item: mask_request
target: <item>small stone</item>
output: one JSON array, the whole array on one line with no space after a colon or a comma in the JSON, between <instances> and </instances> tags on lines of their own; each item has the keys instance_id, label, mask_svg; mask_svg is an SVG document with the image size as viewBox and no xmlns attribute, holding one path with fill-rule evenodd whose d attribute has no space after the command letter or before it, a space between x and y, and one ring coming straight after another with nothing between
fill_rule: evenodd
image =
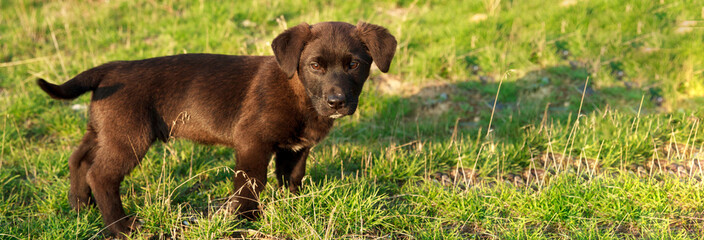
<instances>
[{"instance_id":1,"label":"small stone","mask_svg":"<svg viewBox=\"0 0 704 240\"><path fill-rule=\"evenodd\" d=\"M514 184L521 186L525 185L525 182L522 177L518 176L519 175L515 175L514 174L513 179Z\"/></svg>"},{"instance_id":2,"label":"small stone","mask_svg":"<svg viewBox=\"0 0 704 240\"><path fill-rule=\"evenodd\" d=\"M479 78L480 80L483 84L490 83L494 82L494 78L490 76L480 76Z\"/></svg>"},{"instance_id":3,"label":"small stone","mask_svg":"<svg viewBox=\"0 0 704 240\"><path fill-rule=\"evenodd\" d=\"M615 72L615 77L616 75L617 80L622 80L625 76L625 72L621 70L619 70Z\"/></svg>"},{"instance_id":4,"label":"small stone","mask_svg":"<svg viewBox=\"0 0 704 240\"><path fill-rule=\"evenodd\" d=\"M540 81L541 85L546 85L550 83L550 81L549 77L542 77Z\"/></svg>"},{"instance_id":5,"label":"small stone","mask_svg":"<svg viewBox=\"0 0 704 240\"><path fill-rule=\"evenodd\" d=\"M573 70L575 69L584 68L584 63L583 63L579 61L569 61L570 66Z\"/></svg>"},{"instance_id":6,"label":"small stone","mask_svg":"<svg viewBox=\"0 0 704 240\"><path fill-rule=\"evenodd\" d=\"M659 96L654 99L655 103L657 106L661 106L664 101L664 98L660 96Z\"/></svg>"},{"instance_id":7,"label":"small stone","mask_svg":"<svg viewBox=\"0 0 704 240\"><path fill-rule=\"evenodd\" d=\"M637 166L636 170L638 174L638 175L643 176L648 175L647 171L646 170L643 166Z\"/></svg>"},{"instance_id":8,"label":"small stone","mask_svg":"<svg viewBox=\"0 0 704 240\"><path fill-rule=\"evenodd\" d=\"M626 81L625 83L624 81L624 87L629 90L632 89L633 89L633 88L635 84L631 82Z\"/></svg>"},{"instance_id":9,"label":"small stone","mask_svg":"<svg viewBox=\"0 0 704 240\"><path fill-rule=\"evenodd\" d=\"M562 50L561 49L560 54L563 59L567 59L570 55L570 52L567 50Z\"/></svg>"},{"instance_id":10,"label":"small stone","mask_svg":"<svg viewBox=\"0 0 704 240\"><path fill-rule=\"evenodd\" d=\"M481 69L479 65L472 65L471 68L472 74L476 75Z\"/></svg>"},{"instance_id":11,"label":"small stone","mask_svg":"<svg viewBox=\"0 0 704 240\"><path fill-rule=\"evenodd\" d=\"M447 93L444 92L439 95L439 99L442 103L442 101L446 101L449 97Z\"/></svg>"},{"instance_id":12,"label":"small stone","mask_svg":"<svg viewBox=\"0 0 704 240\"><path fill-rule=\"evenodd\" d=\"M579 90L580 94L584 94L588 96L589 96L595 93L595 91L591 86L587 86L586 88L583 87L579 88Z\"/></svg>"}]
</instances>

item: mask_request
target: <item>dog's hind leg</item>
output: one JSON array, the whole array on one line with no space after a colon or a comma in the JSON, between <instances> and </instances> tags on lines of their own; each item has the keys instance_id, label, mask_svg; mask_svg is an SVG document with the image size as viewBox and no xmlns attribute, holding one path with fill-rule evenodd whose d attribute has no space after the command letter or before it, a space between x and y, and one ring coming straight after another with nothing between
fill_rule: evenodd
<instances>
[{"instance_id":1,"label":"dog's hind leg","mask_svg":"<svg viewBox=\"0 0 704 240\"><path fill-rule=\"evenodd\" d=\"M86 175L88 170L92 164L95 153L97 147L96 134L93 129L89 124L88 128L78 149L73 152L69 159L70 181L70 188L68 196L70 205L72 206L74 210L78 211L91 203L91 191L90 187L86 181Z\"/></svg>"},{"instance_id":2,"label":"dog's hind leg","mask_svg":"<svg viewBox=\"0 0 704 240\"><path fill-rule=\"evenodd\" d=\"M302 179L305 174L305 168L306 162L309 152L309 147L298 151L294 151L290 149L278 149L275 156L276 166L276 170L275 170L280 187L288 187L291 192L295 194L298 193L299 189L302 184Z\"/></svg>"},{"instance_id":3,"label":"dog's hind leg","mask_svg":"<svg viewBox=\"0 0 704 240\"><path fill-rule=\"evenodd\" d=\"M95 158L93 163L87 173L87 181L90 186L97 204L102 214L103 220L107 228L113 233L117 234L130 232L139 226L135 217L127 217L124 210L120 196L120 185L126 175L130 173L133 168L138 165L141 160L154 140L154 137L147 137L147 133L140 131L138 125L133 124L131 129L110 129L110 132L98 132L98 138L100 146L95 153Z\"/></svg>"}]
</instances>

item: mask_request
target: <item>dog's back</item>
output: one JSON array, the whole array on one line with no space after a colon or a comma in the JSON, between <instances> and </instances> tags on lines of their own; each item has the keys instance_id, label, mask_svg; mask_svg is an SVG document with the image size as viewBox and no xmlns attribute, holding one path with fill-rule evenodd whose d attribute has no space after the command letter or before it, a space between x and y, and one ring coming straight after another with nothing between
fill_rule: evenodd
<instances>
[{"instance_id":1,"label":"dog's back","mask_svg":"<svg viewBox=\"0 0 704 240\"><path fill-rule=\"evenodd\" d=\"M88 91L94 91L90 108L92 123L97 125L112 124L120 125L120 119L124 119L128 113L142 112L150 126L144 126L151 129L158 139L164 141L171 136L182 136L201 142L226 144L232 141L232 127L245 96L252 82L262 75L261 70L272 72L264 75L276 74L276 60L271 56L237 56L210 54L184 54L133 61L120 61L112 62L87 70L61 85L54 85L39 78L38 85L52 97L58 99L73 99ZM113 111L117 114L107 114Z\"/></svg>"}]
</instances>

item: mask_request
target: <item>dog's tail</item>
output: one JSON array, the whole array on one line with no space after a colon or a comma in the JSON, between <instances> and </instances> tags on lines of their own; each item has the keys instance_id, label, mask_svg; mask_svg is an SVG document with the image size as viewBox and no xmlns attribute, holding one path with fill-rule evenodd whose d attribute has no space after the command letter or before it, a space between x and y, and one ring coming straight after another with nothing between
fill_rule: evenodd
<instances>
[{"instance_id":1,"label":"dog's tail","mask_svg":"<svg viewBox=\"0 0 704 240\"><path fill-rule=\"evenodd\" d=\"M67 100L74 99L86 92L95 90L98 86L106 72L110 69L112 64L106 64L101 66L85 71L61 85L52 84L43 79L37 79L37 83L41 88L44 91L54 99L58 99Z\"/></svg>"}]
</instances>

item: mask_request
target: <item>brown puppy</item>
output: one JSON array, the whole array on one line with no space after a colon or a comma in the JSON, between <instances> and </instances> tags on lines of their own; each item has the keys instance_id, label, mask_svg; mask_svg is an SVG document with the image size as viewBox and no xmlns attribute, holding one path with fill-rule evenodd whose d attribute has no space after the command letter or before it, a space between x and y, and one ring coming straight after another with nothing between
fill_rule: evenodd
<instances>
[{"instance_id":1,"label":"brown puppy","mask_svg":"<svg viewBox=\"0 0 704 240\"><path fill-rule=\"evenodd\" d=\"M70 180L69 201L76 211L91 202L91 193L102 214L104 222L113 233L128 233L136 227L135 219L126 217L118 190L124 177L138 164L149 148L157 139L165 142L172 137L181 137L204 143L225 145L235 149L237 162L234 180L234 192L229 202L230 209L251 218L258 216L258 198L267 181L266 172L270 157L275 154L277 180L282 187L286 186L294 193L298 191L305 171L305 163L311 147L327 135L335 119L355 112L362 87L368 77L372 60L382 72L387 72L395 52L396 40L385 28L361 22L356 26L340 22L326 22L310 26L304 23L287 30L274 39L272 45L275 56L236 56L201 54L187 54L132 61L111 62L83 72L62 85L53 85L39 78L38 85L52 97L58 99L73 99L88 91L93 91L87 130L79 147L69 158Z\"/></svg>"}]
</instances>

